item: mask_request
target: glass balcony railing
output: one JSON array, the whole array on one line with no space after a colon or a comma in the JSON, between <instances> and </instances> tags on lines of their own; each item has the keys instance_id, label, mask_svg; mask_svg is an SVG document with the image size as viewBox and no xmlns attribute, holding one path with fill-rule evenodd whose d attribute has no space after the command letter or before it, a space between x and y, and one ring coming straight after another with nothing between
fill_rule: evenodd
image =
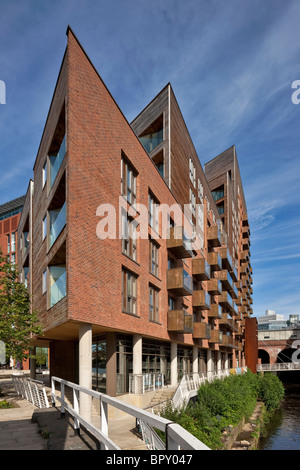
<instances>
[{"instance_id":1,"label":"glass balcony railing","mask_svg":"<svg viewBox=\"0 0 300 470\"><path fill-rule=\"evenodd\" d=\"M53 247L52 246L56 240L66 224L66 201L60 211L51 211L50 214L50 247Z\"/></svg>"},{"instance_id":2,"label":"glass balcony railing","mask_svg":"<svg viewBox=\"0 0 300 470\"><path fill-rule=\"evenodd\" d=\"M66 136L64 136L61 146L57 154L49 156L50 162L50 174L51 188L55 180L60 167L64 158L66 151Z\"/></svg>"},{"instance_id":3,"label":"glass balcony railing","mask_svg":"<svg viewBox=\"0 0 300 470\"><path fill-rule=\"evenodd\" d=\"M149 153L153 150L162 142L163 142L163 129L160 129L160 130L156 132L150 133L147 135L141 136L140 139L141 142L146 151Z\"/></svg>"},{"instance_id":4,"label":"glass balcony railing","mask_svg":"<svg viewBox=\"0 0 300 470\"><path fill-rule=\"evenodd\" d=\"M50 305L51 307L57 303L66 296L66 267L56 266L52 266L50 269L50 277L51 281L50 292Z\"/></svg>"}]
</instances>

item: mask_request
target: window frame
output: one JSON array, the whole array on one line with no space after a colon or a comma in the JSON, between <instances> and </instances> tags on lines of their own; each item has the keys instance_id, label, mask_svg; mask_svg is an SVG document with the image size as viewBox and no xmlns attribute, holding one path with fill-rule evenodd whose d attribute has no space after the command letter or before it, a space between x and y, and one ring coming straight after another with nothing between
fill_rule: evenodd
<instances>
[{"instance_id":1,"label":"window frame","mask_svg":"<svg viewBox=\"0 0 300 470\"><path fill-rule=\"evenodd\" d=\"M160 290L156 287L151 284L149 284L149 321L156 323L160 323L159 312L159 304ZM152 299L152 304L151 301L151 297Z\"/></svg>"},{"instance_id":2,"label":"window frame","mask_svg":"<svg viewBox=\"0 0 300 470\"><path fill-rule=\"evenodd\" d=\"M134 273L125 268L122 268L122 312L128 314L135 316L138 316L137 311L137 284L138 276Z\"/></svg>"}]
</instances>

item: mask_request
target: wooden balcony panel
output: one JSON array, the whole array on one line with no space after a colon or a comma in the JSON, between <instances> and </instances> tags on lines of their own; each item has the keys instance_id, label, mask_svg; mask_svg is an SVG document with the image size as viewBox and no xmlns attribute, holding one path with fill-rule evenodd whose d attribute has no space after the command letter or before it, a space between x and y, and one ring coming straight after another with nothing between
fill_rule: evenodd
<instances>
[{"instance_id":1,"label":"wooden balcony panel","mask_svg":"<svg viewBox=\"0 0 300 470\"><path fill-rule=\"evenodd\" d=\"M168 331L180 333L192 333L193 329L193 316L188 314L184 309L180 309L182 310L169 310L168 312L167 323L167 327Z\"/></svg>"},{"instance_id":2,"label":"wooden balcony panel","mask_svg":"<svg viewBox=\"0 0 300 470\"><path fill-rule=\"evenodd\" d=\"M211 335L211 326L204 322L194 322L193 334L193 338L198 339L209 339Z\"/></svg>"},{"instance_id":3,"label":"wooden balcony panel","mask_svg":"<svg viewBox=\"0 0 300 470\"><path fill-rule=\"evenodd\" d=\"M170 236L167 240L167 249L171 251L177 257L181 259L184 258L190 258L193 256L193 252L191 244L191 240L185 235L184 228L179 226L170 228Z\"/></svg>"},{"instance_id":4,"label":"wooden balcony panel","mask_svg":"<svg viewBox=\"0 0 300 470\"><path fill-rule=\"evenodd\" d=\"M212 271L221 271L222 269L222 260L220 254L217 252L209 252L207 256L207 260L210 266Z\"/></svg>"},{"instance_id":5,"label":"wooden balcony panel","mask_svg":"<svg viewBox=\"0 0 300 470\"><path fill-rule=\"evenodd\" d=\"M218 278L221 282L222 284L223 290L230 291L233 287L233 281L228 271L229 270L223 270L218 273Z\"/></svg>"},{"instance_id":6,"label":"wooden balcony panel","mask_svg":"<svg viewBox=\"0 0 300 470\"><path fill-rule=\"evenodd\" d=\"M232 270L233 264L232 257L229 252L229 250L225 247L219 250L220 255L222 259L222 265L223 269Z\"/></svg>"},{"instance_id":7,"label":"wooden balcony panel","mask_svg":"<svg viewBox=\"0 0 300 470\"><path fill-rule=\"evenodd\" d=\"M228 293L229 292L223 292L223 293L218 299L219 303L223 308L227 310L231 313L233 313L233 301L231 297Z\"/></svg>"},{"instance_id":8,"label":"wooden balcony panel","mask_svg":"<svg viewBox=\"0 0 300 470\"><path fill-rule=\"evenodd\" d=\"M222 338L222 335L220 335L220 331L215 329L216 330L211 330L211 336L209 340L207 341L210 343L215 343L215 344L219 343Z\"/></svg>"},{"instance_id":9,"label":"wooden balcony panel","mask_svg":"<svg viewBox=\"0 0 300 470\"><path fill-rule=\"evenodd\" d=\"M215 278L210 280L208 280L206 285L207 287L207 291L208 291L210 295L221 295L222 293L222 284L220 280Z\"/></svg>"},{"instance_id":10,"label":"wooden balcony panel","mask_svg":"<svg viewBox=\"0 0 300 470\"><path fill-rule=\"evenodd\" d=\"M193 292L193 296L192 301L193 308L195 308L199 310L209 310L211 305L210 300L210 296L207 291L202 290L198 290Z\"/></svg>"},{"instance_id":11,"label":"wooden balcony panel","mask_svg":"<svg viewBox=\"0 0 300 470\"><path fill-rule=\"evenodd\" d=\"M194 278L200 281L205 281L210 280L211 276L211 268L207 260L203 258L199 258L195 259L195 257L192 261L192 274Z\"/></svg>"},{"instance_id":12,"label":"wooden balcony panel","mask_svg":"<svg viewBox=\"0 0 300 470\"><path fill-rule=\"evenodd\" d=\"M179 296L185 296L192 295L192 277L182 268L175 268L167 270L167 289L173 293Z\"/></svg>"},{"instance_id":13,"label":"wooden balcony panel","mask_svg":"<svg viewBox=\"0 0 300 470\"><path fill-rule=\"evenodd\" d=\"M212 247L220 247L221 245L221 234L219 229L217 225L212 225L214 226L208 227L207 232L207 237L208 245Z\"/></svg>"},{"instance_id":14,"label":"wooden balcony panel","mask_svg":"<svg viewBox=\"0 0 300 470\"><path fill-rule=\"evenodd\" d=\"M219 304L215 303L213 304L211 304L210 309L208 311L208 317L216 318L221 319L222 317L222 308Z\"/></svg>"},{"instance_id":15,"label":"wooden balcony panel","mask_svg":"<svg viewBox=\"0 0 300 470\"><path fill-rule=\"evenodd\" d=\"M233 264L232 269L229 269L230 274L234 282L237 282L238 280L238 273L236 268Z\"/></svg>"}]
</instances>

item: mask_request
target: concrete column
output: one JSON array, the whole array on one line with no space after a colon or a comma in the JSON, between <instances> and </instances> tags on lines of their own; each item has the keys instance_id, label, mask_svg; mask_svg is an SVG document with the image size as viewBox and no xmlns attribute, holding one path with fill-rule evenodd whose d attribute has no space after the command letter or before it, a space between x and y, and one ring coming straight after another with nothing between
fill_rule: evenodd
<instances>
[{"instance_id":1,"label":"concrete column","mask_svg":"<svg viewBox=\"0 0 300 470\"><path fill-rule=\"evenodd\" d=\"M229 364L228 353L225 353L225 370L228 370L229 368Z\"/></svg>"},{"instance_id":2,"label":"concrete column","mask_svg":"<svg viewBox=\"0 0 300 470\"><path fill-rule=\"evenodd\" d=\"M171 342L171 386L177 386L178 382L177 377L178 376L177 369L177 343L175 342Z\"/></svg>"},{"instance_id":3,"label":"concrete column","mask_svg":"<svg viewBox=\"0 0 300 470\"><path fill-rule=\"evenodd\" d=\"M117 388L117 371L116 367L117 363L116 352L116 335L113 331L112 333L106 333L106 394L112 396L116 396ZM124 373L120 369L120 374ZM124 361L120 361L122 365Z\"/></svg>"},{"instance_id":4,"label":"concrete column","mask_svg":"<svg viewBox=\"0 0 300 470\"><path fill-rule=\"evenodd\" d=\"M221 375L222 365L221 353L222 352L218 351L217 362L217 369L219 377Z\"/></svg>"},{"instance_id":5,"label":"concrete column","mask_svg":"<svg viewBox=\"0 0 300 470\"><path fill-rule=\"evenodd\" d=\"M142 336L134 333L133 338L133 374L142 374Z\"/></svg>"},{"instance_id":6,"label":"concrete column","mask_svg":"<svg viewBox=\"0 0 300 470\"><path fill-rule=\"evenodd\" d=\"M212 352L213 351L209 350L207 352L207 375L209 379L212 375L213 371L213 367Z\"/></svg>"},{"instance_id":7,"label":"concrete column","mask_svg":"<svg viewBox=\"0 0 300 470\"><path fill-rule=\"evenodd\" d=\"M134 333L133 338L133 363L134 385L134 389L135 393L141 393L143 389L143 380L141 374L142 376L142 336Z\"/></svg>"},{"instance_id":8,"label":"concrete column","mask_svg":"<svg viewBox=\"0 0 300 470\"><path fill-rule=\"evenodd\" d=\"M87 388L92 389L92 328L91 324L82 323L79 327L79 385L83 386ZM91 422L92 412L92 397L84 393L80 393L80 414L87 420Z\"/></svg>"},{"instance_id":9,"label":"concrete column","mask_svg":"<svg viewBox=\"0 0 300 470\"><path fill-rule=\"evenodd\" d=\"M198 374L199 372L199 367L198 352L198 348L197 346L193 346L193 366L192 371L193 369L193 374Z\"/></svg>"}]
</instances>

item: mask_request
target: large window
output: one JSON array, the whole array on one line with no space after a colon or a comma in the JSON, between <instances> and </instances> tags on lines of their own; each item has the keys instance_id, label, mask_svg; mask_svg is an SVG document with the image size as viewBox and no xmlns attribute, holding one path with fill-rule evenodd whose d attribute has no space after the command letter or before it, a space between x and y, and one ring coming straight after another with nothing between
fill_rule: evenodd
<instances>
[{"instance_id":1,"label":"large window","mask_svg":"<svg viewBox=\"0 0 300 470\"><path fill-rule=\"evenodd\" d=\"M121 162L121 194L125 197L129 204L134 205L136 202L136 185L137 175L135 171L132 166L128 163L126 159L122 157Z\"/></svg>"},{"instance_id":2,"label":"large window","mask_svg":"<svg viewBox=\"0 0 300 470\"><path fill-rule=\"evenodd\" d=\"M159 233L159 204L158 202L150 192L149 195L149 208L148 206L149 214L149 225L154 229L156 233Z\"/></svg>"},{"instance_id":3,"label":"large window","mask_svg":"<svg viewBox=\"0 0 300 470\"><path fill-rule=\"evenodd\" d=\"M122 271L122 308L123 312L135 315L137 315L137 276L131 272L124 269Z\"/></svg>"},{"instance_id":4,"label":"large window","mask_svg":"<svg viewBox=\"0 0 300 470\"><path fill-rule=\"evenodd\" d=\"M143 146L148 153L152 152L160 143L162 143L164 138L163 133L163 115L161 115L139 136L139 138Z\"/></svg>"},{"instance_id":5,"label":"large window","mask_svg":"<svg viewBox=\"0 0 300 470\"><path fill-rule=\"evenodd\" d=\"M129 257L135 261L136 261L137 257L137 246L136 242L137 238L137 234L136 232L137 226L134 220L130 217L126 211L122 211L122 253Z\"/></svg>"},{"instance_id":6,"label":"large window","mask_svg":"<svg viewBox=\"0 0 300 470\"><path fill-rule=\"evenodd\" d=\"M215 201L216 201L224 197L224 185L221 186L215 190L212 191L212 194Z\"/></svg>"},{"instance_id":7,"label":"large window","mask_svg":"<svg viewBox=\"0 0 300 470\"><path fill-rule=\"evenodd\" d=\"M150 285L149 288L149 320L155 322L159 322L159 290L156 288Z\"/></svg>"},{"instance_id":8,"label":"large window","mask_svg":"<svg viewBox=\"0 0 300 470\"><path fill-rule=\"evenodd\" d=\"M149 269L151 273L157 277L159 277L159 247L154 241L150 239L149 242Z\"/></svg>"}]
</instances>

